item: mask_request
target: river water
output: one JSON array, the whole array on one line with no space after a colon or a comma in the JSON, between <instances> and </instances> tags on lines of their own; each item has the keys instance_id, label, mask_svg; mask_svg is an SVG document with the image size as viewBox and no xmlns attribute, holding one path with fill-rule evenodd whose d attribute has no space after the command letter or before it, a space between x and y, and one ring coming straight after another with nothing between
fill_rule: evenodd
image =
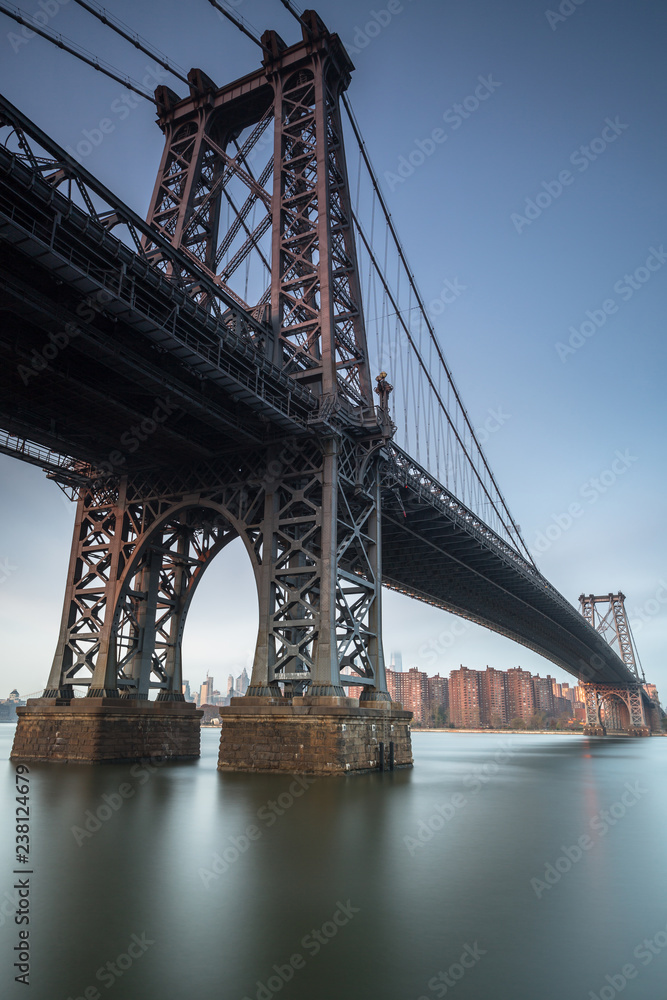
<instances>
[{"instance_id":1,"label":"river water","mask_svg":"<svg viewBox=\"0 0 667 1000\"><path fill-rule=\"evenodd\" d=\"M312 781L282 776L220 774L216 771L217 731L202 730L202 758L196 763L136 766L39 765L30 767L30 867L14 861L15 765L8 760L14 726L1 725L0 748L3 802L0 907L1 996L40 1000L153 1000L340 1000L432 1000L439 997L527 1000L613 1000L663 1000L667 996L666 743L662 738L592 740L577 736L415 733L414 770ZM14 981L20 926L14 922L18 879L29 884L30 989Z\"/></svg>"}]
</instances>

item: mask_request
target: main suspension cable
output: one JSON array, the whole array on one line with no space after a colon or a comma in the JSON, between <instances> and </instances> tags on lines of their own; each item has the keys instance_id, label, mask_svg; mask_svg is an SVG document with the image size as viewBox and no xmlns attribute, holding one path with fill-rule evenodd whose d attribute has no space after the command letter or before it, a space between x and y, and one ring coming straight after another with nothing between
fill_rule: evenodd
<instances>
[{"instance_id":1,"label":"main suspension cable","mask_svg":"<svg viewBox=\"0 0 667 1000\"><path fill-rule=\"evenodd\" d=\"M513 529L509 534L515 534L533 566L534 562L514 520L482 449L441 349L428 315L413 274L409 266L402 246L370 160L357 122L347 97L343 93L342 101L379 204L383 212L386 223L422 315L440 363L446 375L463 418L491 483L496 491L497 497ZM453 428L458 439L485 493L489 496L480 476L457 431ZM440 403L449 421L452 420L437 393ZM413 350L417 350L413 342Z\"/></svg>"},{"instance_id":2,"label":"main suspension cable","mask_svg":"<svg viewBox=\"0 0 667 1000\"><path fill-rule=\"evenodd\" d=\"M434 384L421 356L406 325L399 315L401 324L443 412L478 481L509 536L515 536L534 567L534 561L523 539L487 461L443 354L428 315L423 301L382 193L373 167L368 156L365 144L348 98L343 93L342 101L356 139L361 156L365 165L401 262L405 270L407 277L441 364L475 446L511 528L506 524L473 461L439 393ZM397 311L398 306L385 282L377 261L363 233L358 218L355 218L357 228L369 254L371 265L377 272ZM281 0L282 6L303 26L308 28L290 0Z\"/></svg>"},{"instance_id":3,"label":"main suspension cable","mask_svg":"<svg viewBox=\"0 0 667 1000\"><path fill-rule=\"evenodd\" d=\"M50 31L29 20L29 16L19 8L12 5L13 9L9 9L4 5L0 5L0 13L3 13L46 39L58 47L70 53L83 62L154 104L156 104L155 98L143 89L140 84L128 75L123 75L110 64L96 56L86 49L62 35Z\"/></svg>"},{"instance_id":4,"label":"main suspension cable","mask_svg":"<svg viewBox=\"0 0 667 1000\"><path fill-rule=\"evenodd\" d=\"M255 34L248 28L242 18L235 17L216 0L208 0L209 3L240 30L245 35L250 39L265 52L269 51Z\"/></svg>"},{"instance_id":5,"label":"main suspension cable","mask_svg":"<svg viewBox=\"0 0 667 1000\"><path fill-rule=\"evenodd\" d=\"M152 46L138 34L131 31L127 25L112 15L104 8L88 0L74 0L77 4L133 45L187 85L190 85L184 70L175 63L171 63L165 54Z\"/></svg>"}]
</instances>

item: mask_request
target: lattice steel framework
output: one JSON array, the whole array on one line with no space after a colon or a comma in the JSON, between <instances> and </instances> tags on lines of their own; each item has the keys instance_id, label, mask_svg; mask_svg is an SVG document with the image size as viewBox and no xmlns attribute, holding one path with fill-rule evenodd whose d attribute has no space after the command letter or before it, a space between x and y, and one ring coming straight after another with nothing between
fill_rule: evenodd
<instances>
[{"instance_id":1,"label":"lattice steel framework","mask_svg":"<svg viewBox=\"0 0 667 1000\"><path fill-rule=\"evenodd\" d=\"M381 573L378 518L379 486L377 458L365 444L330 439L327 443L294 439L277 448L235 456L227 462L174 474L172 481L123 480L118 491L80 493L60 637L45 697L71 699L75 685L86 687L90 696L147 698L151 689L158 689L158 699L181 700L181 642L187 613L198 583L211 560L234 538L241 536L251 560L258 589L260 621L250 694L275 696L299 693L341 695L340 670L353 671L344 681L362 686L362 698L387 697L381 642Z\"/></svg>"},{"instance_id":2,"label":"lattice steel framework","mask_svg":"<svg viewBox=\"0 0 667 1000\"><path fill-rule=\"evenodd\" d=\"M641 680L633 646L624 602L626 596L620 593L597 596L593 595L581 595L579 599L582 614L592 627L596 629L618 653L622 660L635 675L638 682Z\"/></svg>"},{"instance_id":3,"label":"lattice steel framework","mask_svg":"<svg viewBox=\"0 0 667 1000\"><path fill-rule=\"evenodd\" d=\"M579 599L582 614L592 627L596 629L616 651L637 679L637 684L621 685L606 685L584 684L587 724L591 727L603 727L608 730L645 729L648 724L644 707L639 673L632 642L624 603L625 597L621 592L617 594L599 595L581 595Z\"/></svg>"},{"instance_id":4,"label":"lattice steel framework","mask_svg":"<svg viewBox=\"0 0 667 1000\"><path fill-rule=\"evenodd\" d=\"M266 32L262 38L265 55L263 70L220 89L200 70L190 71L191 95L183 100L166 87L156 89L160 124L166 136L165 148L149 212L149 222L161 235L198 263L207 277L257 317L266 317L269 307L273 341L262 345L274 362L313 391L326 414L341 409L349 416L375 424L339 102L349 82L352 65L337 36L330 34L314 11L304 13L303 41L289 48L275 32ZM250 304L228 283L251 254L263 264L267 280ZM273 154L256 178L251 163L273 126ZM146 237L143 249L159 267L170 273L174 262ZM234 213L232 225L221 231L221 206L226 198ZM247 198L238 206L230 193L234 180L242 185ZM270 248L262 239L270 231Z\"/></svg>"},{"instance_id":5,"label":"lattice steel framework","mask_svg":"<svg viewBox=\"0 0 667 1000\"><path fill-rule=\"evenodd\" d=\"M640 685L601 685L588 683L583 685L585 695L586 721L589 727L620 731L638 729L645 730L649 724L646 717ZM627 712L623 712L623 707Z\"/></svg>"}]
</instances>

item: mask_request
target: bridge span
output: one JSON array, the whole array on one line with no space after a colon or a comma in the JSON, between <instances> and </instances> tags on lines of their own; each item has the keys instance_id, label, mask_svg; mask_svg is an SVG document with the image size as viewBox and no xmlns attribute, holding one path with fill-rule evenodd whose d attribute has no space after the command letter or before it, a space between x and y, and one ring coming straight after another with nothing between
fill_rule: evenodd
<instances>
[{"instance_id":1,"label":"bridge span","mask_svg":"<svg viewBox=\"0 0 667 1000\"><path fill-rule=\"evenodd\" d=\"M249 696L224 714L220 767L300 767L325 773L373 767L390 743L398 766L411 763L407 714L391 704L386 691L381 635L381 584L490 628L543 655L597 692L590 709L590 731L600 731L599 692L626 692L630 731L648 733L649 703L636 675L591 624L538 572L501 498L493 508L506 532L498 532L395 442L386 375L378 375L374 406L354 240L355 218L347 187L339 106L352 68L343 46L312 11L303 14L303 40L289 47L271 31L262 36L263 68L244 83L219 89L199 70L190 71L191 95L182 100L162 86L155 92L166 148L147 224L5 99L0 97L0 122L17 141L0 146L1 451L40 466L78 501L77 516L60 637L45 696L22 715L15 754L46 759L113 759L136 756L167 739L169 756L193 756L192 711L182 702L180 646L188 609L203 570L233 537L241 536L253 563L259 594L260 628ZM227 271L216 270L212 208L235 173L268 211L274 251L269 264L252 232L236 256L257 250L270 270L270 287L253 308L232 290ZM272 118L276 161L264 173L265 191L250 169L243 129L255 135ZM133 736L119 749L118 733L136 729L140 715L149 738ZM342 684L359 686L360 699L345 699ZM72 698L77 685L87 690L87 699Z\"/></svg>"}]
</instances>

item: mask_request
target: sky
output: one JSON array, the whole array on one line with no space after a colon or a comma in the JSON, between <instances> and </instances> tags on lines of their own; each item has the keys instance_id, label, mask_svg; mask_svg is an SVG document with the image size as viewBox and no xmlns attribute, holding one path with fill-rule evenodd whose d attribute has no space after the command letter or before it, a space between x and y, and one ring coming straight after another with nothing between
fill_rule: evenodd
<instances>
[{"instance_id":1,"label":"sky","mask_svg":"<svg viewBox=\"0 0 667 1000\"><path fill-rule=\"evenodd\" d=\"M667 269L667 189L664 182L667 8L648 0L563 0L548 7L543 0L379 1L322 0L316 9L329 28L340 35L356 67L348 92L381 186L459 389L508 504L541 571L575 606L581 593L623 592L645 674L667 696L667 549L664 524L666 410L664 325ZM74 149L108 117L115 127L81 159L85 166L141 215L146 214L163 145L152 105L141 100L123 119L112 109L124 89L39 37L26 38L16 23L0 13L0 91L60 144ZM0 620L3 654L0 664L0 698L15 686L23 696L43 689L57 639L75 508L40 470L0 456ZM251 668L258 607L249 562L238 540L220 555L201 583L184 632L184 674L195 688L209 671L223 691L228 674ZM517 666L571 680L547 661L505 638L415 601L384 592L384 652L402 651L403 664L445 674L463 664L476 669ZM184 68L199 66L220 85L258 68L259 50L205 1L109 0L106 7ZM155 66L71 1L43 0L49 25L154 89ZM258 31L273 27L290 43L298 39L297 25L277 0L235 0L231 6ZM41 9L25 0L26 12ZM179 93L184 85L166 80Z\"/></svg>"}]
</instances>

